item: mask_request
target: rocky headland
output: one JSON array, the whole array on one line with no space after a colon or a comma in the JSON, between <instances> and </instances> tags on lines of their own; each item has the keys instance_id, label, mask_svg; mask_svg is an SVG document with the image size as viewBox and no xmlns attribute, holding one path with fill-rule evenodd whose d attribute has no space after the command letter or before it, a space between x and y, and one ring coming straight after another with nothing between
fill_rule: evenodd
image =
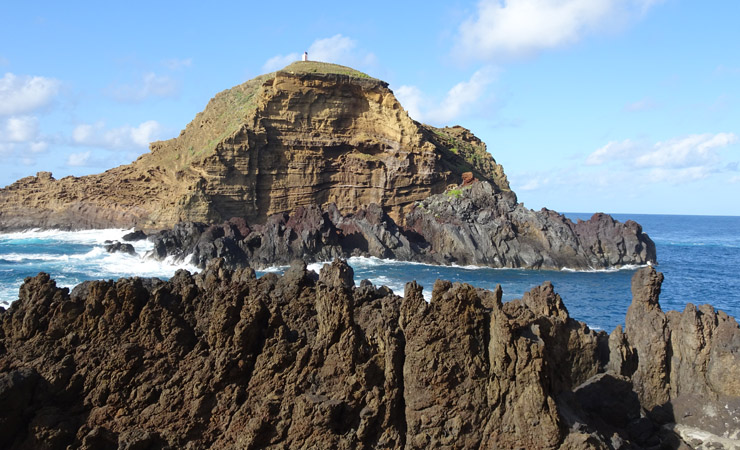
<instances>
[{"instance_id":1,"label":"rocky headland","mask_svg":"<svg viewBox=\"0 0 740 450\"><path fill-rule=\"evenodd\" d=\"M655 246L635 222L619 223L605 215L596 215L589 221L574 223L551 210L531 211L518 202L503 171L480 140L462 126L437 128L412 121L386 83L346 67L316 62L297 62L279 71L259 77L216 95L176 139L151 143L151 151L130 164L95 175L57 179L47 172L24 178L0 190L0 231L33 228L83 229L87 228L132 227L152 233L156 244L155 258L191 256L201 268L213 257L224 257L230 267L286 264L296 257L315 262L357 255L441 264L470 264L500 267L599 269L656 262Z\"/></svg>"},{"instance_id":2,"label":"rocky headland","mask_svg":"<svg viewBox=\"0 0 740 450\"><path fill-rule=\"evenodd\" d=\"M390 215L398 220L413 203L440 192L468 171L495 184L497 190L510 190L507 179L482 142L462 127L433 128L410 119L386 83L349 68L319 62L297 62L279 71L264 75L217 94L175 139L151 143L149 151L134 162L96 175L56 179L48 172L21 179L0 191L0 229L47 228L65 229L131 227L152 230L172 227L180 221L221 222L238 216L252 223L262 223L270 215L292 211L301 206L335 204L343 214L354 211L358 205L379 204Z\"/></svg>"},{"instance_id":3,"label":"rocky headland","mask_svg":"<svg viewBox=\"0 0 740 450\"><path fill-rule=\"evenodd\" d=\"M45 273L25 280L18 300L0 315L0 447L25 449L376 448L635 449L684 448L737 448L740 444L740 331L736 320L707 306L688 305L683 312L663 312L658 304L662 275L650 267L637 271L632 280L633 299L625 324L608 335L573 320L551 284L544 284L505 304L500 288L492 292L464 284L436 281L429 304L423 299L421 286L408 282L403 298L365 281L355 286L351 267L340 261L325 265L320 274L307 271L304 262L296 262L281 276L269 274L257 279L251 269L228 270L218 259L199 275L180 271L169 281L137 278L83 283L72 290L60 288Z\"/></svg>"}]
</instances>

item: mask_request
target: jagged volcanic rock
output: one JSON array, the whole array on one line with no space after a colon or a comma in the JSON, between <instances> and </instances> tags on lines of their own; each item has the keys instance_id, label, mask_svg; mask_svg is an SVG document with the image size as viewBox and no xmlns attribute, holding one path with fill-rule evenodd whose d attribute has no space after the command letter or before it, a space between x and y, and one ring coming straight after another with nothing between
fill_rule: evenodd
<instances>
[{"instance_id":1,"label":"jagged volcanic rock","mask_svg":"<svg viewBox=\"0 0 740 450\"><path fill-rule=\"evenodd\" d=\"M430 197L416 205L407 215L407 227L400 227L377 204L371 204L349 215L342 215L336 206L331 203L323 212L318 206L300 207L292 214L279 214L269 217L265 224L249 227L243 219L238 227L235 221L210 226L200 223L179 223L174 228L149 237L155 244L154 257L161 259L173 255L176 259L189 258L191 263L203 268L211 258L224 258L229 267L250 266L257 268L275 265L285 265L296 258L311 262L332 260L337 257L364 256L439 264L471 264L498 267L514 267L558 269L565 267L582 269L615 267L656 262L655 246L639 225L632 221L622 224L603 214L594 215L590 220L575 223L550 210L532 211L517 203L513 192L498 192L486 181L475 181L466 187Z\"/></svg>"},{"instance_id":2,"label":"jagged volcanic rock","mask_svg":"<svg viewBox=\"0 0 740 450\"><path fill-rule=\"evenodd\" d=\"M560 269L566 267L579 269L616 267L633 264L641 265L656 262L656 250L653 242L635 221L621 223L604 214L595 214L590 220L574 223L562 215L550 210L533 211L518 203L514 191L498 191L487 182L476 182L464 188L450 190L443 194L432 196L420 202L406 217L406 228L422 239L438 263L471 264L514 268L519 267Z\"/></svg>"},{"instance_id":3,"label":"jagged volcanic rock","mask_svg":"<svg viewBox=\"0 0 740 450\"><path fill-rule=\"evenodd\" d=\"M679 432L696 445L736 445L732 412L713 408L732 408L740 397L737 387L739 331L736 321L706 306L663 315L656 301L662 277L651 268L638 271L633 280L633 301L624 333L618 328L610 337L570 318L562 301L548 282L510 303L502 303L500 288L493 292L438 280L430 303L425 302L416 283L407 284L404 298L366 282L354 287L351 268L341 261L325 266L318 276L298 261L281 277L271 273L256 280L252 269L226 270L220 261L195 277L181 270L168 282L137 278L83 283L71 291L58 288L47 274L27 279L10 309L0 314L0 445L4 448L242 448L521 448L548 449L687 448ZM695 430L727 434L712 441Z\"/></svg>"},{"instance_id":4,"label":"jagged volcanic rock","mask_svg":"<svg viewBox=\"0 0 740 450\"><path fill-rule=\"evenodd\" d=\"M493 159L482 142L462 127L437 129L411 120L385 82L339 65L299 61L278 72L264 75L216 95L202 112L174 139L151 143L151 151L130 164L95 175L54 179L48 171L26 177L0 191L0 229L45 228L83 229L87 228L134 227L157 230L171 227L179 221L221 222L240 216L252 223L263 223L268 216L313 204L324 206L332 202L345 214L370 203L381 204L386 212L397 220L417 201L444 190L448 184L456 182L464 172L471 171L479 178L491 181L500 190L510 189L502 168Z\"/></svg>"}]
</instances>

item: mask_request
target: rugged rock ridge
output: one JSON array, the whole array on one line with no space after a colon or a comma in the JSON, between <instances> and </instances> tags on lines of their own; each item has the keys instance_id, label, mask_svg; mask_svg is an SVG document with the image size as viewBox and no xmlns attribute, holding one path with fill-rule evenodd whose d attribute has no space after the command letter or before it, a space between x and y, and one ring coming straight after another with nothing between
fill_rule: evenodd
<instances>
[{"instance_id":1,"label":"rugged rock ridge","mask_svg":"<svg viewBox=\"0 0 740 450\"><path fill-rule=\"evenodd\" d=\"M740 366L740 330L733 319L707 306L663 314L656 302L662 276L650 268L638 271L633 280L633 303L627 316L626 333L619 328L607 337L570 318L564 304L548 282L517 300L502 304L500 288L493 292L442 281L435 282L431 303L425 302L417 283L408 283L403 298L365 282L354 287L351 267L336 261L316 275L297 262L281 277L272 274L256 279L251 269L228 271L219 262L195 277L181 270L168 282L138 278L83 283L72 291L58 289L45 273L26 280L15 303L0 315L0 446L7 448L309 448L490 448L585 449L711 447L738 445L737 371Z\"/></svg>"},{"instance_id":2,"label":"rugged rock ridge","mask_svg":"<svg viewBox=\"0 0 740 450\"><path fill-rule=\"evenodd\" d=\"M231 268L250 266L256 268L288 264L296 258L309 262L325 261L353 256L370 256L436 264L458 264L516 268L549 269L576 268L580 269L616 267L631 264L642 265L656 261L655 245L636 222L619 223L603 213L595 215L589 220L575 223L550 210L532 211L517 203L513 191L498 192L489 182L475 181L465 187L429 197L416 205L406 216L407 227L401 227L376 204L371 204L345 216L331 203L324 211L315 205L300 207L292 214L278 214L269 217L265 224L251 225L242 219L234 219L220 225L208 225L201 223L181 223L172 228L149 237L155 243L153 257L160 259L171 257L178 259L189 258L191 263L202 268L213 258L223 258Z\"/></svg>"},{"instance_id":3,"label":"rugged rock ridge","mask_svg":"<svg viewBox=\"0 0 740 450\"><path fill-rule=\"evenodd\" d=\"M137 227L151 230L169 227L180 221L221 222L237 216L254 223L261 223L271 214L294 211L298 206L336 204L342 213L353 212L360 205L376 203L398 221L415 202L442 191L467 171L473 171L477 177L491 181L499 191L510 189L502 168L495 163L482 142L460 127L438 129L422 125L409 118L386 83L345 67L315 62L297 62L276 73L264 75L216 95L177 138L151 144L151 151L130 164L96 175L56 180L47 172L24 178L0 191L0 229L38 227L70 228Z\"/></svg>"}]
</instances>

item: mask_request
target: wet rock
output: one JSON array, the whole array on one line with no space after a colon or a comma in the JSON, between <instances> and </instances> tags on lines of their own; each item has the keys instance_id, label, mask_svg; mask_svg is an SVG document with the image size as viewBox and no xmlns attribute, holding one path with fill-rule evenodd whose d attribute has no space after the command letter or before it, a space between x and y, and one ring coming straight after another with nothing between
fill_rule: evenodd
<instances>
[{"instance_id":1,"label":"wet rock","mask_svg":"<svg viewBox=\"0 0 740 450\"><path fill-rule=\"evenodd\" d=\"M147 234L145 233L141 230L137 230L126 234L122 237L122 240L127 242L144 240L147 238Z\"/></svg>"},{"instance_id":2,"label":"wet rock","mask_svg":"<svg viewBox=\"0 0 740 450\"><path fill-rule=\"evenodd\" d=\"M133 245L126 243L122 243L118 241L113 241L104 245L105 250L109 253L116 253L118 252L134 256L138 255Z\"/></svg>"}]
</instances>

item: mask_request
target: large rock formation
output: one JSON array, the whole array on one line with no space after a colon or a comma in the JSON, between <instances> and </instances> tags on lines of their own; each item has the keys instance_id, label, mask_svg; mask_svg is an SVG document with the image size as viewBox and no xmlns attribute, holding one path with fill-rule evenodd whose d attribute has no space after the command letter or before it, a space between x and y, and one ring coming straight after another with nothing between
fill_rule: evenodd
<instances>
[{"instance_id":1,"label":"large rock formation","mask_svg":"<svg viewBox=\"0 0 740 450\"><path fill-rule=\"evenodd\" d=\"M0 191L0 229L137 227L147 229L162 229L181 221L221 222L234 217L246 218L250 223L261 223L272 214L290 212L301 206L335 204L343 214L355 211L360 205L376 203L397 220L416 202L441 191L467 171L492 182L498 191L510 189L502 168L493 159L482 142L461 127L439 129L420 124L409 118L386 83L345 67L315 62L297 62L278 72L264 75L216 95L202 112L174 139L151 143L151 151L132 163L96 175L55 179L47 172L24 178Z\"/></svg>"},{"instance_id":2,"label":"large rock formation","mask_svg":"<svg viewBox=\"0 0 740 450\"><path fill-rule=\"evenodd\" d=\"M473 134L461 127L436 128L413 121L400 105L386 83L345 67L315 62L297 62L276 73L264 75L216 95L177 138L151 144L151 151L131 164L86 177L54 179L49 171L22 179L0 191L0 230L31 228L68 228L135 227L152 231L170 228L181 222L197 222L205 225L179 225L197 233L182 240L196 245L205 226L230 221L248 223L253 235L233 236L248 242L228 242L225 248L171 248L176 239L167 238L169 254L199 252L195 262L204 266L206 256L225 256L229 262L248 261L255 266L286 263L296 256L310 261L359 254L444 264L455 263L506 267L591 269L655 262L654 245L636 223L618 224L606 215L577 225L550 211L533 212L518 203L502 169ZM291 222L298 227L297 244L294 235L281 233ZM309 224L297 224L302 214ZM326 233L340 230L339 237Z\"/></svg>"},{"instance_id":3,"label":"large rock formation","mask_svg":"<svg viewBox=\"0 0 740 450\"><path fill-rule=\"evenodd\" d=\"M0 447L29 449L104 448L499 448L555 449L680 448L731 448L738 443L737 409L740 330L734 320L706 306L663 314L656 301L662 276L650 268L638 271L633 280L634 298L623 333L620 327L608 336L570 318L562 301L548 282L510 303L502 303L500 288L493 292L441 281L434 284L431 303L426 303L416 282L407 284L404 298L365 282L355 287L351 268L340 261L324 267L318 276L298 261L281 277L271 274L256 279L251 269L228 271L220 261L195 277L181 270L168 282L136 278L82 283L71 292L59 288L44 274L26 280L10 310L0 313Z\"/></svg>"},{"instance_id":4,"label":"large rock formation","mask_svg":"<svg viewBox=\"0 0 740 450\"><path fill-rule=\"evenodd\" d=\"M210 226L202 223L179 223L171 230L163 231L150 237L155 244L153 256L160 259L171 257L178 259L189 258L192 264L203 268L211 258L224 258L229 267L249 266L259 268L276 265L285 265L296 258L311 262L331 260L338 257L365 256L439 264L471 264L498 267L545 269L577 268L581 269L614 267L655 262L655 245L636 222L618 223L608 215L597 214L587 221L573 222L550 210L532 211L517 203L513 192L497 192L494 186L484 181L472 181L466 187L431 196L415 205L406 216L407 227L401 227L376 204L371 204L349 215L343 215L333 203L323 212L318 206L300 207L290 215L285 213L270 216L265 224L250 225L243 219Z\"/></svg>"}]
</instances>

